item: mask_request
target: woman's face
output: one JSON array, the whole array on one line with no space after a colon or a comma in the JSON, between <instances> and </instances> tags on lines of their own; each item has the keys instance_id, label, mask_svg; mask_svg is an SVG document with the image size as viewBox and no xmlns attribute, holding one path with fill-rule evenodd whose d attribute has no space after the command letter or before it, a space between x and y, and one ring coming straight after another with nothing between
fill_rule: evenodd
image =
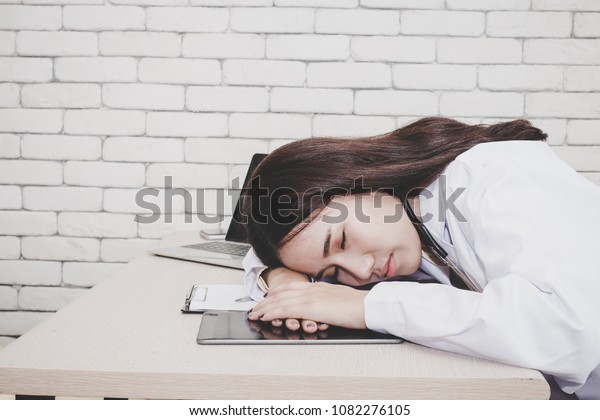
<instances>
[{"instance_id":1,"label":"woman's face","mask_svg":"<svg viewBox=\"0 0 600 420\"><path fill-rule=\"evenodd\" d=\"M310 275L317 279L324 277L335 277L338 282L354 286L377 282L396 276L413 274L418 268L421 261L421 244L417 232L403 210L400 200L387 194L376 193L337 197L302 230L279 250L279 258L287 268Z\"/></svg>"}]
</instances>

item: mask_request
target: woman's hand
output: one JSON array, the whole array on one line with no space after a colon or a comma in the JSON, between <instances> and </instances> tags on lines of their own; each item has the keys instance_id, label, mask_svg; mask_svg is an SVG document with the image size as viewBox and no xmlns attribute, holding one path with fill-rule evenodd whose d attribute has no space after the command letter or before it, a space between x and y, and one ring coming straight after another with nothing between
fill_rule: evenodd
<instances>
[{"instance_id":1,"label":"woman's hand","mask_svg":"<svg viewBox=\"0 0 600 420\"><path fill-rule=\"evenodd\" d=\"M305 283L309 284L309 280L307 276L301 273L282 267L273 269L269 269L265 277L270 290L290 284L297 283ZM286 318L285 320L285 324L288 330L295 331L302 327L303 330L308 333L314 333L318 331L323 331L328 329L329 325L322 323L318 323L309 319ZM282 319L275 319L271 322L274 327L282 327L283 323Z\"/></svg>"},{"instance_id":2,"label":"woman's hand","mask_svg":"<svg viewBox=\"0 0 600 420\"><path fill-rule=\"evenodd\" d=\"M364 313L364 299L369 291L357 290L347 286L323 283L291 282L271 288L265 299L254 307L247 317L251 320L260 320L264 322L268 322L278 319L308 319L349 328L360 329L366 329Z\"/></svg>"}]
</instances>

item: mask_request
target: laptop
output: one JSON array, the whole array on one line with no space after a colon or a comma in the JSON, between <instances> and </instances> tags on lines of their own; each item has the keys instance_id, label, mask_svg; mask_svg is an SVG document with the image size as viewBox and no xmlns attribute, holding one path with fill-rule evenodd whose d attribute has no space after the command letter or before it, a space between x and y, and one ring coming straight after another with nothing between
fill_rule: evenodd
<instances>
[{"instance_id":1,"label":"laptop","mask_svg":"<svg viewBox=\"0 0 600 420\"><path fill-rule=\"evenodd\" d=\"M154 255L208 264L234 268L243 270L242 262L250 247L247 241L245 228L241 222L240 195L233 216L224 241L213 241L202 243L168 248L149 251ZM244 189L249 181L251 175L260 162L268 155L264 154L255 154L252 159L248 169L244 183Z\"/></svg>"}]
</instances>

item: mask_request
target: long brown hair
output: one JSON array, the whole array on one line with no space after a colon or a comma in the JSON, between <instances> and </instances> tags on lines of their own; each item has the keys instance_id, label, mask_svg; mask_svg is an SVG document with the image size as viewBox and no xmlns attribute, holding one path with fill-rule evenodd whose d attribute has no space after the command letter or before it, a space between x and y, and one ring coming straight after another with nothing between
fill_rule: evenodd
<instances>
[{"instance_id":1,"label":"long brown hair","mask_svg":"<svg viewBox=\"0 0 600 420\"><path fill-rule=\"evenodd\" d=\"M300 230L295 227L324 208L334 196L360 193L370 191L385 190L403 200L414 190L428 185L459 155L480 143L513 140L545 140L546 134L526 120L518 120L490 125L468 125L448 118L427 117L383 135L360 138L310 138L290 143L277 149L261 162L252 175L252 186L242 194L242 213L245 218L248 240L261 260L270 267L282 266L277 254L278 249Z\"/></svg>"}]
</instances>

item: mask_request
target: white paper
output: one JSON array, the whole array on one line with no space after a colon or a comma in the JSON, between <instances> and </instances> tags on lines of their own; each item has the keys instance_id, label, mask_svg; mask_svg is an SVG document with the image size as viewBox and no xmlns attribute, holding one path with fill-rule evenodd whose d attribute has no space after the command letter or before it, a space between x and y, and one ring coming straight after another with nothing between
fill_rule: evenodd
<instances>
[{"instance_id":1,"label":"white paper","mask_svg":"<svg viewBox=\"0 0 600 420\"><path fill-rule=\"evenodd\" d=\"M219 310L248 311L257 304L246 293L244 285L230 284L203 284L197 286L196 291L190 303L189 311Z\"/></svg>"}]
</instances>

